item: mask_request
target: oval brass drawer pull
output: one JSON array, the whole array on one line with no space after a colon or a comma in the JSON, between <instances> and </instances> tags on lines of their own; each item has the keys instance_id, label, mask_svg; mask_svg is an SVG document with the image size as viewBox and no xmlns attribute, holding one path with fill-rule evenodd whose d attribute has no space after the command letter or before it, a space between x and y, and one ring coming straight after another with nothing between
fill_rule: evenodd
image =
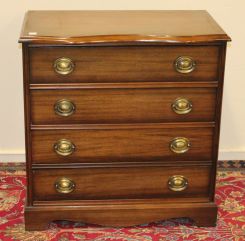
<instances>
[{"instance_id":1,"label":"oval brass drawer pull","mask_svg":"<svg viewBox=\"0 0 245 241\"><path fill-rule=\"evenodd\" d=\"M62 57L57 59L56 59L53 66L56 73L60 74L61 75L67 75L74 71L75 65L71 59L66 57Z\"/></svg>"},{"instance_id":2,"label":"oval brass drawer pull","mask_svg":"<svg viewBox=\"0 0 245 241\"><path fill-rule=\"evenodd\" d=\"M188 151L191 145L189 140L187 138L183 137L177 137L173 139L170 143L170 150L175 153L180 154L184 153Z\"/></svg>"},{"instance_id":3,"label":"oval brass drawer pull","mask_svg":"<svg viewBox=\"0 0 245 241\"><path fill-rule=\"evenodd\" d=\"M185 190L188 186L188 180L183 176L179 175L175 175L171 177L170 177L168 181L168 186L170 190L175 191L181 191Z\"/></svg>"},{"instance_id":4,"label":"oval brass drawer pull","mask_svg":"<svg viewBox=\"0 0 245 241\"><path fill-rule=\"evenodd\" d=\"M73 181L68 178L64 177L60 178L55 182L55 188L57 192L65 194L72 193L70 192L74 191L75 187L75 183Z\"/></svg>"},{"instance_id":5,"label":"oval brass drawer pull","mask_svg":"<svg viewBox=\"0 0 245 241\"><path fill-rule=\"evenodd\" d=\"M177 72L185 74L189 73L193 71L194 71L195 67L196 67L196 63L191 57L185 56L181 56L177 58L174 63L175 68Z\"/></svg>"},{"instance_id":6,"label":"oval brass drawer pull","mask_svg":"<svg viewBox=\"0 0 245 241\"><path fill-rule=\"evenodd\" d=\"M74 114L75 110L75 105L72 101L65 99L61 99L56 102L54 106L54 110L57 115L65 117Z\"/></svg>"},{"instance_id":7,"label":"oval brass drawer pull","mask_svg":"<svg viewBox=\"0 0 245 241\"><path fill-rule=\"evenodd\" d=\"M58 155L65 156L71 155L75 150L75 145L69 140L65 139L61 139L55 143L54 146L54 150Z\"/></svg>"},{"instance_id":8,"label":"oval brass drawer pull","mask_svg":"<svg viewBox=\"0 0 245 241\"><path fill-rule=\"evenodd\" d=\"M172 104L172 109L175 113L180 114L187 114L192 111L192 105L191 101L188 100L188 99L181 97L177 98Z\"/></svg>"}]
</instances>

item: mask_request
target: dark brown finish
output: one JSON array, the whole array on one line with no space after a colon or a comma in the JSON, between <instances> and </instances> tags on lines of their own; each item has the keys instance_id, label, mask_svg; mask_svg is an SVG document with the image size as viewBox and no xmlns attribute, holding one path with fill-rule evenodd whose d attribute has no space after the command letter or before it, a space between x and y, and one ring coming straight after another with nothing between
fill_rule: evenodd
<instances>
[{"instance_id":1,"label":"dark brown finish","mask_svg":"<svg viewBox=\"0 0 245 241\"><path fill-rule=\"evenodd\" d=\"M219 70L220 68L218 79L219 80L218 84L218 90L216 102L217 109L215 118L216 122L216 127L214 131L214 135L213 152L212 154L213 158L213 163L212 178L211 183L214 185L210 185L210 192L212 195L212 201L214 201L215 194L215 190L216 184L215 186L216 178L217 166L219 147L220 127L221 120L222 102L223 92L224 78L225 64L226 54L226 50L227 44L225 43L221 46L220 51L220 57Z\"/></svg>"},{"instance_id":2,"label":"dark brown finish","mask_svg":"<svg viewBox=\"0 0 245 241\"><path fill-rule=\"evenodd\" d=\"M62 90L31 90L32 108L32 124L76 124L83 123L87 124L120 123L150 123L171 122L194 121L214 121L216 92L215 88L173 88L137 89L120 89L116 89ZM54 112L54 106L57 101L63 99L69 100L74 104L76 109L73 115L67 116L60 116ZM187 114L177 114L171 109L172 103L179 97L183 97L192 102L193 110Z\"/></svg>"},{"instance_id":3,"label":"dark brown finish","mask_svg":"<svg viewBox=\"0 0 245 241\"><path fill-rule=\"evenodd\" d=\"M31 83L63 83L86 82L119 82L142 81L213 81L217 80L218 62L218 54L219 48L216 46L164 46L132 46L108 47L60 47L30 48L30 69ZM196 62L196 67L193 72L186 74L180 73L175 70L174 63L179 56L187 56L192 57ZM54 70L53 65L56 59L62 57L67 57L73 61L75 65L74 71L67 75L63 75L57 74Z\"/></svg>"},{"instance_id":4,"label":"dark brown finish","mask_svg":"<svg viewBox=\"0 0 245 241\"><path fill-rule=\"evenodd\" d=\"M213 128L184 128L180 125L175 128L169 129L169 127L144 129L139 126L132 129L119 129L116 126L114 129L66 130L47 130L32 131L32 163L55 163L104 162L116 162L120 161L124 162L135 161L156 161L173 162L188 160L194 160L198 162L212 159L212 150ZM183 154L177 154L172 152L169 147L171 141L176 137L185 137L189 139L191 144L190 150ZM64 157L57 154L53 148L55 143L62 139L69 139L75 146L75 150L73 154Z\"/></svg>"},{"instance_id":5,"label":"dark brown finish","mask_svg":"<svg viewBox=\"0 0 245 241\"><path fill-rule=\"evenodd\" d=\"M173 200L191 197L194 203L196 197L206 198L205 201L209 201L209 191L210 167L194 167L190 168L174 167L170 168L162 167L136 167L112 168L108 167L104 168L61 169L55 169L49 170L45 169L33 171L33 187L35 200L43 201L60 200L81 200L122 199L167 198ZM173 175L182 175L186 177L188 181L188 186L186 190L177 192L169 190L167 183L168 179ZM75 183L75 190L69 194L65 194L57 192L54 185L55 183L60 177L67 177Z\"/></svg>"},{"instance_id":6,"label":"dark brown finish","mask_svg":"<svg viewBox=\"0 0 245 241\"><path fill-rule=\"evenodd\" d=\"M47 228L48 223L54 220L65 220L78 221L82 220L88 223L92 223L109 226L129 226L172 218L183 217L188 217L192 218L197 226L215 226L217 217L217 206L213 203L194 203L190 202L174 203L170 203L156 202L152 201L148 203L144 200L134 202L125 200L123 202L118 204L114 201L107 203L105 201L93 203L87 204L81 203L77 205L71 202L65 206L55 205L50 205L35 207L26 207L25 214L26 230L42 230Z\"/></svg>"},{"instance_id":7,"label":"dark brown finish","mask_svg":"<svg viewBox=\"0 0 245 241\"><path fill-rule=\"evenodd\" d=\"M26 14L19 42L25 42L51 44L90 44L95 43L99 44L128 43L141 43L146 44L167 43L171 44L176 43L201 43L225 41L230 41L229 37L206 11L146 11L117 11L30 11Z\"/></svg>"},{"instance_id":8,"label":"dark brown finish","mask_svg":"<svg viewBox=\"0 0 245 241\"><path fill-rule=\"evenodd\" d=\"M190 217L200 226L215 226L217 209L214 203L214 192L219 138L226 44L230 39L206 11L31 11L26 16L19 41L23 43L24 85L27 172L27 200L25 210L25 218L26 230L36 230L45 229L50 221L62 219L115 226L127 226L177 217ZM184 115L175 114L171 108L172 101L179 97L183 97L191 101L192 111ZM185 74L176 71L174 64L176 59L183 55L182 61L192 60L193 71ZM188 187L182 191L171 191L167 186L169 176L175 176ZM71 116L63 117L54 114L54 104L60 99L67 99L75 103L73 107L67 101L63 102L62 111ZM173 151L186 152L181 154L174 153L169 149L171 141L177 137L186 137L172 142ZM66 191L67 195L55 192L55 183L59 191ZM181 62L184 72L190 63ZM62 58L56 64L56 72L53 65L57 58ZM56 179L64 181L58 183Z\"/></svg>"},{"instance_id":9,"label":"dark brown finish","mask_svg":"<svg viewBox=\"0 0 245 241\"><path fill-rule=\"evenodd\" d=\"M190 88L188 87L195 88L205 88L218 87L218 81L211 81L205 82L207 81L199 82L192 81L178 82L155 82L151 81L153 82L131 82L103 83L69 83L47 84L31 84L29 85L30 89L37 90L58 90L58 89L62 90L67 89L65 90L72 89L131 89L144 88L142 89L169 88Z\"/></svg>"},{"instance_id":10,"label":"dark brown finish","mask_svg":"<svg viewBox=\"0 0 245 241\"><path fill-rule=\"evenodd\" d=\"M32 205L32 188L27 187L31 187L32 179L31 167L32 165L30 159L31 161L31 130L30 132L31 126L31 117L30 113L31 111L29 93L29 50L27 45L23 44L22 49L23 72L23 80L24 100L24 110L25 130L25 141L26 161L26 172L27 178L26 182L27 188L26 197L27 195L26 201L26 205L28 206Z\"/></svg>"}]
</instances>

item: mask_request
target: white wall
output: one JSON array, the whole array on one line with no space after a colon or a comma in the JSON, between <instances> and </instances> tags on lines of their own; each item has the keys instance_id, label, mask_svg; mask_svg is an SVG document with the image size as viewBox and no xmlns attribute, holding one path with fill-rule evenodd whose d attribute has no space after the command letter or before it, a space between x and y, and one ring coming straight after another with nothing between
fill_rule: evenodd
<instances>
[{"instance_id":1,"label":"white wall","mask_svg":"<svg viewBox=\"0 0 245 241\"><path fill-rule=\"evenodd\" d=\"M245 6L245 1L237 0L207 0L203 1L199 0L150 0L91 0L87 1L63 0L21 1L15 0L1 1L0 16L0 87L0 160L7 161L24 161L24 134L23 111L22 88L22 72L21 49L17 42L25 11L30 10L43 10L47 9L54 10L69 10L116 9L126 10L129 9L143 10L177 9L207 9L215 19L232 38L233 42L229 45L227 53L227 60L225 82L224 100L222 122L220 150L220 159L245 159L245 126L244 122L245 114L245 110L244 106L245 100L245 63L244 59L245 49L245 16L244 12Z\"/></svg>"}]
</instances>

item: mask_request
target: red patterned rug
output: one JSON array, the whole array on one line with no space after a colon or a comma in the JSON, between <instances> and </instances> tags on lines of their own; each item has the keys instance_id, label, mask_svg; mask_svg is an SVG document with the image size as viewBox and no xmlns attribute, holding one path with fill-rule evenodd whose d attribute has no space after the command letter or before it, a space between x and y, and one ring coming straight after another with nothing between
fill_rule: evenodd
<instances>
[{"instance_id":1,"label":"red patterned rug","mask_svg":"<svg viewBox=\"0 0 245 241\"><path fill-rule=\"evenodd\" d=\"M88 225L81 223L75 223L63 221L52 223L47 231L37 232L25 232L24 227L23 212L23 208L25 197L25 172L23 168L13 166L10 168L0 168L0 241L52 241L56 240L60 241L83 240L102 241L106 240L111 241L165 241L195 240L238 241L245 241L245 235L245 171L237 168L225 169L219 169L218 176L216 194L216 202L219 206L219 210L217 227L211 228L198 228L191 225L191 221L183 218L148 224L126 228L107 228L94 225Z\"/></svg>"}]
</instances>

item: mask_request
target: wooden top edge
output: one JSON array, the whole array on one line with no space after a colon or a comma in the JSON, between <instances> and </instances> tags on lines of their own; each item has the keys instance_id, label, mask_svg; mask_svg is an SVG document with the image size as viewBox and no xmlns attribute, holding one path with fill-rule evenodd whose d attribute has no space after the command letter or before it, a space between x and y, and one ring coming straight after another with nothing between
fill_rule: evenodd
<instances>
[{"instance_id":1,"label":"wooden top edge","mask_svg":"<svg viewBox=\"0 0 245 241\"><path fill-rule=\"evenodd\" d=\"M231 41L231 39L228 35L224 34L225 35L215 35L193 36L151 36L129 35L112 35L88 36L66 37L40 36L37 37L23 36L20 37L18 42L21 43L45 44L55 44L74 45L100 44L104 45L109 44L125 44L129 43L142 44L182 44L180 43L189 44L195 43L216 42L224 42Z\"/></svg>"},{"instance_id":2,"label":"wooden top edge","mask_svg":"<svg viewBox=\"0 0 245 241\"><path fill-rule=\"evenodd\" d=\"M20 43L47 44L81 45L86 44L99 44L103 45L114 44L181 44L231 41L230 38L208 13L204 10L176 10L138 11L131 10L129 11L104 11L101 10L97 11L28 11L25 16L21 33L19 40Z\"/></svg>"}]
</instances>

